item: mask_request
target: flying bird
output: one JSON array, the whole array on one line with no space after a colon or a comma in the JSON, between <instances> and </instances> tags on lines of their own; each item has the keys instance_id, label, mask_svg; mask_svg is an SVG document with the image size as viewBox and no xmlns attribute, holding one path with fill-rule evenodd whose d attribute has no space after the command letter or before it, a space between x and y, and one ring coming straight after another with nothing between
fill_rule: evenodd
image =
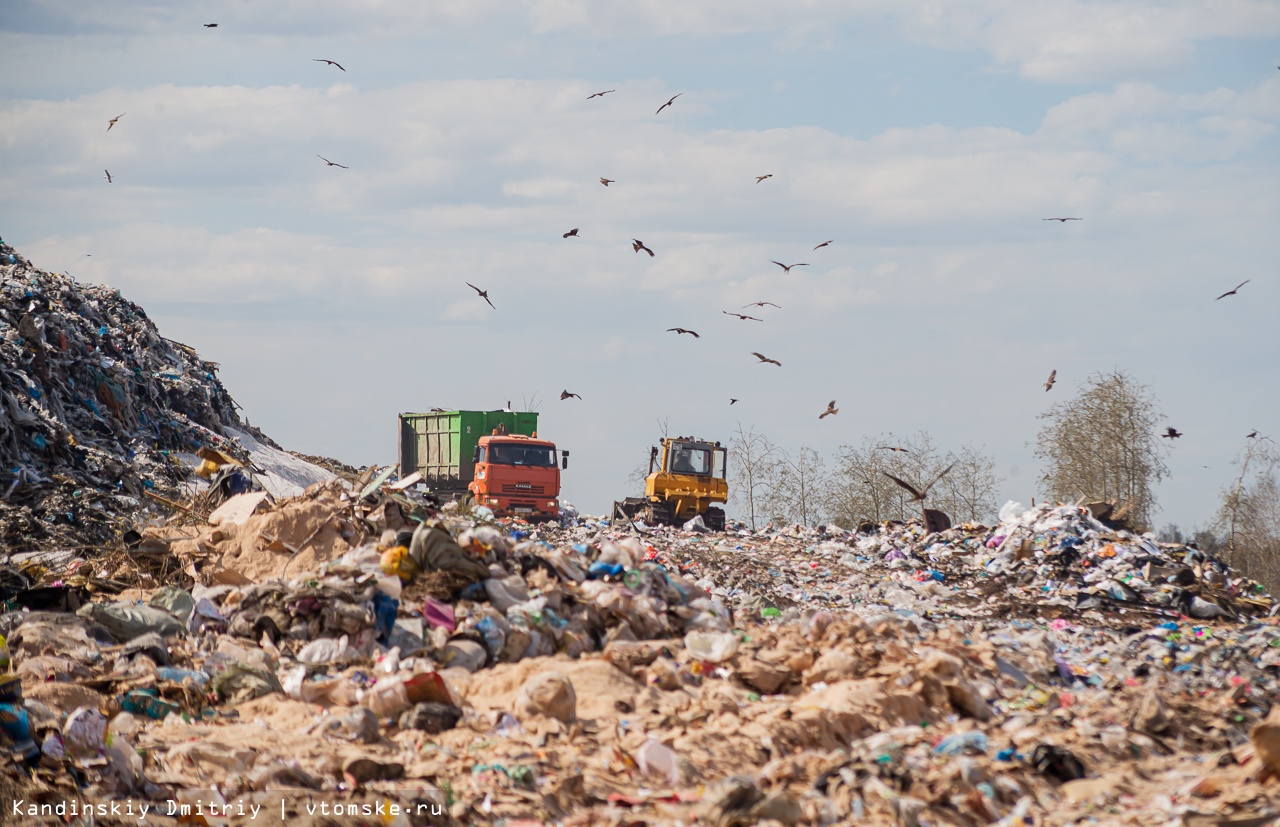
<instances>
[{"instance_id":1,"label":"flying bird","mask_svg":"<svg viewBox=\"0 0 1280 827\"><path fill-rule=\"evenodd\" d=\"M608 90L604 91L591 94L587 99L588 100L599 97L603 97L604 95L617 91L615 90Z\"/></svg>"},{"instance_id":2,"label":"flying bird","mask_svg":"<svg viewBox=\"0 0 1280 827\"><path fill-rule=\"evenodd\" d=\"M788 265L782 263L777 261L773 261L771 262L781 267L785 272L789 273L790 269L796 266L810 266L806 263L799 263Z\"/></svg>"},{"instance_id":3,"label":"flying bird","mask_svg":"<svg viewBox=\"0 0 1280 827\"><path fill-rule=\"evenodd\" d=\"M1051 373L1044 385L1045 391L1048 392L1052 387L1055 383L1056 379L1056 368Z\"/></svg>"},{"instance_id":4,"label":"flying bird","mask_svg":"<svg viewBox=\"0 0 1280 827\"><path fill-rule=\"evenodd\" d=\"M217 23L208 23L202 25L206 28L216 28L220 25Z\"/></svg>"},{"instance_id":5,"label":"flying bird","mask_svg":"<svg viewBox=\"0 0 1280 827\"><path fill-rule=\"evenodd\" d=\"M677 327L675 328L667 329L667 332L677 332L677 334L688 334L692 335L696 338L700 338L699 334L692 330Z\"/></svg>"},{"instance_id":6,"label":"flying bird","mask_svg":"<svg viewBox=\"0 0 1280 827\"><path fill-rule=\"evenodd\" d=\"M121 113L121 114L109 120L107 132L118 122L118 120L128 113Z\"/></svg>"},{"instance_id":7,"label":"flying bird","mask_svg":"<svg viewBox=\"0 0 1280 827\"><path fill-rule=\"evenodd\" d=\"M825 411L819 415L819 419L825 418L826 416L838 414L838 410L836 407L836 401L832 400L828 405Z\"/></svg>"},{"instance_id":8,"label":"flying bird","mask_svg":"<svg viewBox=\"0 0 1280 827\"><path fill-rule=\"evenodd\" d=\"M669 100L658 109L654 114L660 114L663 109L669 107L673 104L674 100L684 93L678 93Z\"/></svg>"},{"instance_id":9,"label":"flying bird","mask_svg":"<svg viewBox=\"0 0 1280 827\"><path fill-rule=\"evenodd\" d=\"M580 395L574 393L570 393L567 389L562 391L560 398L562 401L571 398L576 398L581 400Z\"/></svg>"},{"instance_id":10,"label":"flying bird","mask_svg":"<svg viewBox=\"0 0 1280 827\"><path fill-rule=\"evenodd\" d=\"M108 183L112 183L113 179L109 171L110 170L104 170L104 176Z\"/></svg>"},{"instance_id":11,"label":"flying bird","mask_svg":"<svg viewBox=\"0 0 1280 827\"><path fill-rule=\"evenodd\" d=\"M757 184L761 182L766 179L773 177L772 173L763 175L756 176L756 182Z\"/></svg>"},{"instance_id":12,"label":"flying bird","mask_svg":"<svg viewBox=\"0 0 1280 827\"><path fill-rule=\"evenodd\" d=\"M777 366L781 366L781 363L778 361L765 356L762 354L757 352L753 352L752 355L757 357L760 363L768 363L773 364Z\"/></svg>"},{"instance_id":13,"label":"flying bird","mask_svg":"<svg viewBox=\"0 0 1280 827\"><path fill-rule=\"evenodd\" d=\"M910 450L901 447L893 446L879 446L876 448L884 450L889 450L893 452L911 453Z\"/></svg>"},{"instance_id":14,"label":"flying bird","mask_svg":"<svg viewBox=\"0 0 1280 827\"><path fill-rule=\"evenodd\" d=\"M1178 432L1173 426L1166 426L1166 433L1160 435L1161 438L1168 438L1173 439L1180 438L1184 433Z\"/></svg>"},{"instance_id":15,"label":"flying bird","mask_svg":"<svg viewBox=\"0 0 1280 827\"><path fill-rule=\"evenodd\" d=\"M741 320L747 320L764 321L761 319L747 315L735 313L727 311L722 311L723 314L732 316L736 317Z\"/></svg>"},{"instance_id":16,"label":"flying bird","mask_svg":"<svg viewBox=\"0 0 1280 827\"><path fill-rule=\"evenodd\" d=\"M325 62L325 63L336 67L345 72L345 68L335 61L326 59L313 59L314 62Z\"/></svg>"},{"instance_id":17,"label":"flying bird","mask_svg":"<svg viewBox=\"0 0 1280 827\"><path fill-rule=\"evenodd\" d=\"M615 179L609 179L602 177L599 179L600 183L606 187L611 183L617 182Z\"/></svg>"},{"instance_id":18,"label":"flying bird","mask_svg":"<svg viewBox=\"0 0 1280 827\"><path fill-rule=\"evenodd\" d=\"M496 309L489 298L487 290L483 290L468 282L466 282L469 287L476 291L478 295L482 298L489 304L491 308Z\"/></svg>"},{"instance_id":19,"label":"flying bird","mask_svg":"<svg viewBox=\"0 0 1280 827\"><path fill-rule=\"evenodd\" d=\"M834 242L834 240L829 240L815 246L812 250L816 250L827 246Z\"/></svg>"},{"instance_id":20,"label":"flying bird","mask_svg":"<svg viewBox=\"0 0 1280 827\"><path fill-rule=\"evenodd\" d=\"M349 167L331 161L317 154L317 157L324 161L327 165L332 167L334 166L339 167L345 169L349 169Z\"/></svg>"},{"instance_id":21,"label":"flying bird","mask_svg":"<svg viewBox=\"0 0 1280 827\"><path fill-rule=\"evenodd\" d=\"M919 502L924 500L927 496L931 488L948 473L950 472L956 463L951 464L920 490L899 478L882 471L883 474L908 491L913 495L909 502Z\"/></svg>"},{"instance_id":22,"label":"flying bird","mask_svg":"<svg viewBox=\"0 0 1280 827\"><path fill-rule=\"evenodd\" d=\"M1224 293L1215 298L1215 302L1220 299L1231 295L1235 295L1240 288L1251 281L1251 279L1247 279L1231 290Z\"/></svg>"},{"instance_id":23,"label":"flying bird","mask_svg":"<svg viewBox=\"0 0 1280 827\"><path fill-rule=\"evenodd\" d=\"M655 255L653 251L646 246L642 241L633 238L633 250L638 253L642 250L646 252L652 257Z\"/></svg>"},{"instance_id":24,"label":"flying bird","mask_svg":"<svg viewBox=\"0 0 1280 827\"><path fill-rule=\"evenodd\" d=\"M1047 221L1059 221L1060 223L1064 223L1067 221L1076 221L1083 220L1083 218L1075 217L1053 217L1041 219Z\"/></svg>"},{"instance_id":25,"label":"flying bird","mask_svg":"<svg viewBox=\"0 0 1280 827\"><path fill-rule=\"evenodd\" d=\"M781 310L780 306L768 301L757 301L743 306L743 308L757 306L761 307L766 306L772 306Z\"/></svg>"},{"instance_id":26,"label":"flying bird","mask_svg":"<svg viewBox=\"0 0 1280 827\"><path fill-rule=\"evenodd\" d=\"M563 233L562 237L566 239L572 237L578 237L579 228L574 228L569 231L564 233Z\"/></svg>"},{"instance_id":27,"label":"flying bird","mask_svg":"<svg viewBox=\"0 0 1280 827\"><path fill-rule=\"evenodd\" d=\"M735 398L731 398L730 401L730 405L736 404L739 400Z\"/></svg>"}]
</instances>

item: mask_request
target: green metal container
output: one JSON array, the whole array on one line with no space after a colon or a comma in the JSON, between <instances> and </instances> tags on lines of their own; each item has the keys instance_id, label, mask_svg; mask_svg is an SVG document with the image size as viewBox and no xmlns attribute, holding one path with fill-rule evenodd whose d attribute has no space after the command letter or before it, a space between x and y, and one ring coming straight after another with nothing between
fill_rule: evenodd
<instances>
[{"instance_id":1,"label":"green metal container","mask_svg":"<svg viewBox=\"0 0 1280 827\"><path fill-rule=\"evenodd\" d=\"M420 472L429 487L439 491L463 492L474 477L474 450L480 437L492 434L494 429L504 426L507 433L531 436L536 433L538 414L534 412L482 411L454 411L399 414L400 431L399 438L400 476Z\"/></svg>"}]
</instances>

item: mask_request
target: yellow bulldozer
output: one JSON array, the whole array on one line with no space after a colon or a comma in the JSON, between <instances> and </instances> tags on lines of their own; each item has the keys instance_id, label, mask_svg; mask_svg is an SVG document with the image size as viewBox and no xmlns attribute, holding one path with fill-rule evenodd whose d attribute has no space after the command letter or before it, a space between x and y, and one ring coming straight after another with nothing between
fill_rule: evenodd
<instances>
[{"instance_id":1,"label":"yellow bulldozer","mask_svg":"<svg viewBox=\"0 0 1280 827\"><path fill-rule=\"evenodd\" d=\"M677 437L663 439L661 450L656 446L651 448L644 497L629 497L614 503L613 518L641 519L648 524L682 524L696 516L701 516L708 529L723 531L725 524L725 511L716 505L725 503L729 497L726 476L727 451L718 441L713 443L690 437Z\"/></svg>"}]
</instances>

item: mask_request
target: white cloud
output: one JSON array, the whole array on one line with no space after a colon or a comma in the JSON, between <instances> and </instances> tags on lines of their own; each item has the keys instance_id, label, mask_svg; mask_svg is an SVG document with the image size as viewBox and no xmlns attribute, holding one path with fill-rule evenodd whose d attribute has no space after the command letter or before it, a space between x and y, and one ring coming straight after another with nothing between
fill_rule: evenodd
<instances>
[{"instance_id":1,"label":"white cloud","mask_svg":"<svg viewBox=\"0 0 1280 827\"><path fill-rule=\"evenodd\" d=\"M1092 3L1079 0L1027 0L1011 3L1000 0L954 0L917 5L908 14L908 31L936 46L953 49L958 42L986 49L1000 64L1015 66L1025 79L1057 83L1088 83L1139 77L1190 63L1198 41L1214 38L1259 38L1280 36L1280 6L1248 0L1230 0L1209 4L1197 1Z\"/></svg>"}]
</instances>

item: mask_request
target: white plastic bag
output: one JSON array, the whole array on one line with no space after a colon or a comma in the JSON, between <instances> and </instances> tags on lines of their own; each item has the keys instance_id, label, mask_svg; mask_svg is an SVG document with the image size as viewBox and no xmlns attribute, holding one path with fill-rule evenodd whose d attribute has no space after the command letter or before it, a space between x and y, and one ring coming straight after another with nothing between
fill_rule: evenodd
<instances>
[{"instance_id":1,"label":"white plastic bag","mask_svg":"<svg viewBox=\"0 0 1280 827\"><path fill-rule=\"evenodd\" d=\"M340 639L322 638L313 641L298 652L296 657L299 662L308 664L325 663L339 663L356 658L357 652L348 645L349 636L343 635Z\"/></svg>"},{"instance_id":2,"label":"white plastic bag","mask_svg":"<svg viewBox=\"0 0 1280 827\"><path fill-rule=\"evenodd\" d=\"M636 753L636 761L642 773L647 776L657 776L665 778L670 786L677 786L679 779L679 769L676 755L672 750L653 738L649 738Z\"/></svg>"},{"instance_id":3,"label":"white plastic bag","mask_svg":"<svg viewBox=\"0 0 1280 827\"><path fill-rule=\"evenodd\" d=\"M1028 510L1022 503L1011 500L1001 507L998 513L999 520L1002 523L1018 519Z\"/></svg>"},{"instance_id":4,"label":"white plastic bag","mask_svg":"<svg viewBox=\"0 0 1280 827\"><path fill-rule=\"evenodd\" d=\"M365 694L361 703L380 718L397 715L411 707L402 679L397 675L379 679Z\"/></svg>"},{"instance_id":5,"label":"white plastic bag","mask_svg":"<svg viewBox=\"0 0 1280 827\"><path fill-rule=\"evenodd\" d=\"M737 651L739 643L737 636L731 633L722 632L693 631L686 634L684 641L686 649L696 658L718 664L732 657Z\"/></svg>"}]
</instances>

